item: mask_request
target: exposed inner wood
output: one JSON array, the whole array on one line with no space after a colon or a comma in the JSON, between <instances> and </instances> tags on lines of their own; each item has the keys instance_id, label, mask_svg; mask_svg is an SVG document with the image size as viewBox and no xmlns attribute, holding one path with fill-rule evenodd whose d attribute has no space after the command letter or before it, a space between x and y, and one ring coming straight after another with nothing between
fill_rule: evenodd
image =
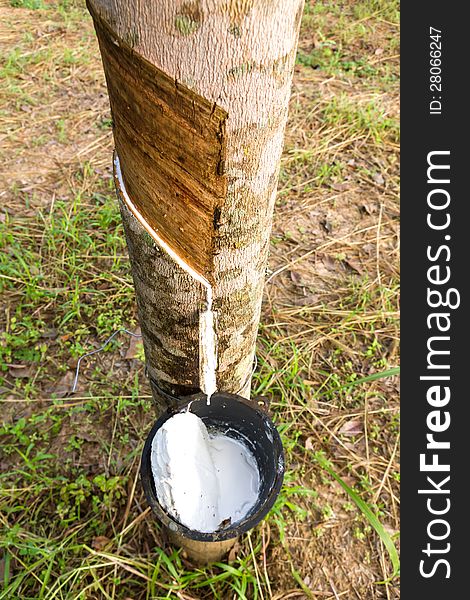
<instances>
[{"instance_id":1,"label":"exposed inner wood","mask_svg":"<svg viewBox=\"0 0 470 600\"><path fill-rule=\"evenodd\" d=\"M228 115L223 109L176 82L138 54L122 40L118 39L103 20L88 5L93 16L105 71L113 120L116 149L120 159L123 177L129 196L151 228L193 268L206 277L210 277L212 261L211 251L214 244L214 225L227 192L227 178L223 173L225 161L225 122Z\"/></svg>"},{"instance_id":2,"label":"exposed inner wood","mask_svg":"<svg viewBox=\"0 0 470 600\"><path fill-rule=\"evenodd\" d=\"M143 216L135 204L130 198L124 184L120 160L116 152L114 152L113 162L114 164L114 173L116 189L119 197L125 204L136 220L141 224L144 229L158 245L164 251L185 271L205 288L211 290L211 286L208 280L203 277L199 272L195 270L182 259L164 239L158 234L157 230L153 228Z\"/></svg>"}]
</instances>

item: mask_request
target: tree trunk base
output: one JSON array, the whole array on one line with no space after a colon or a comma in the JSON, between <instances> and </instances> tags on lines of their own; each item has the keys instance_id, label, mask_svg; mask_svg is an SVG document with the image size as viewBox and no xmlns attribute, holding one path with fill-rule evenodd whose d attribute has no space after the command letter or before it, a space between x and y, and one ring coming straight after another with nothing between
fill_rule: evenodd
<instances>
[{"instance_id":1,"label":"tree trunk base","mask_svg":"<svg viewBox=\"0 0 470 600\"><path fill-rule=\"evenodd\" d=\"M167 529L168 537L170 543L182 549L191 561L198 565L208 564L220 561L231 549L235 544L238 539L237 537L228 540L211 542L202 542L185 538L180 534Z\"/></svg>"}]
</instances>

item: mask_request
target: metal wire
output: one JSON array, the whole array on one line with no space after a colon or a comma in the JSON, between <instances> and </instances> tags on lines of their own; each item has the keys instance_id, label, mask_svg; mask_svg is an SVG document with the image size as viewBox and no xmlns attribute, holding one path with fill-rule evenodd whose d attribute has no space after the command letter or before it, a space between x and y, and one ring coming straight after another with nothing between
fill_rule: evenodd
<instances>
[{"instance_id":1,"label":"metal wire","mask_svg":"<svg viewBox=\"0 0 470 600\"><path fill-rule=\"evenodd\" d=\"M86 353L80 356L77 363L74 381L71 389L71 393L74 393L76 390L80 369L80 364L83 359L98 353L102 352L113 338L120 333L125 333L129 335L137 338L141 338L143 336L141 334L137 334L123 328L115 331L110 337L108 337L101 347L92 351Z\"/></svg>"},{"instance_id":2,"label":"metal wire","mask_svg":"<svg viewBox=\"0 0 470 600\"><path fill-rule=\"evenodd\" d=\"M103 351L110 342L120 333L125 333L136 338L142 338L142 334L138 334L123 328L118 330L117 330L105 340L101 347L92 351L86 353L80 356L77 363L73 384L70 393L75 393L78 381L80 370L81 361L86 358ZM155 380L151 377L153 384L163 396L176 401L179 399L163 391ZM258 365L257 355L254 353L253 368L250 377L252 377L255 372ZM147 368L146 366L145 371L146 375L148 375ZM239 391L243 390L244 386Z\"/></svg>"}]
</instances>

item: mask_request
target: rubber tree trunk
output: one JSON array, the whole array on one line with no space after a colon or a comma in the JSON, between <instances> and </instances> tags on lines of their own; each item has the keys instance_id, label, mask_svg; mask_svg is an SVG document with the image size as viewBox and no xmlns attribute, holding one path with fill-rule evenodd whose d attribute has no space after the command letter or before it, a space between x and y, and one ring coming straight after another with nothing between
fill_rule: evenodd
<instances>
[{"instance_id":1,"label":"rubber tree trunk","mask_svg":"<svg viewBox=\"0 0 470 600\"><path fill-rule=\"evenodd\" d=\"M112 112L116 153L115 174L134 280L148 370L156 403L162 408L171 397L189 395L200 390L199 317L207 302L204 280L212 284L217 344L217 390L249 396L273 211L303 0L87 0L99 41ZM181 265L187 264L195 272L191 275Z\"/></svg>"},{"instance_id":2,"label":"rubber tree trunk","mask_svg":"<svg viewBox=\"0 0 470 600\"><path fill-rule=\"evenodd\" d=\"M148 369L158 401L159 389L176 397L199 391L199 314L206 301L205 287L182 269L154 240L149 229L155 231L176 253L213 284L218 354L217 389L249 397L251 376L278 174L303 0L158 0L87 0L99 40L113 116L115 143L125 187L135 209L123 203L122 213L131 260ZM137 209L147 226L134 217Z\"/></svg>"}]
</instances>

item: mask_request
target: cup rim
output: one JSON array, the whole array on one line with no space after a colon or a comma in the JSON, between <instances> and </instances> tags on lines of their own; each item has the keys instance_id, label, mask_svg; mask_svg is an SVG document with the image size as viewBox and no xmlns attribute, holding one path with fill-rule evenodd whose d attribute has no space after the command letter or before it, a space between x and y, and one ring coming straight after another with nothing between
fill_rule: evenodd
<instances>
[{"instance_id":1,"label":"cup rim","mask_svg":"<svg viewBox=\"0 0 470 600\"><path fill-rule=\"evenodd\" d=\"M155 484L151 467L151 449L154 436L160 427L175 414L184 411L190 403L207 399L203 393L184 398L177 407L171 407L157 419L147 436L141 456L140 475L146 498L154 514L161 523L171 531L193 540L204 542L214 542L227 540L237 537L255 527L266 515L275 503L283 483L284 469L284 451L279 433L269 416L252 402L238 395L220 392L216 392L212 397L231 402L242 403L260 416L267 424L273 437L273 447L277 447L278 451L277 466L275 479L268 494L257 510L241 520L223 529L208 533L190 529L170 516L160 504L156 493Z\"/></svg>"}]
</instances>

